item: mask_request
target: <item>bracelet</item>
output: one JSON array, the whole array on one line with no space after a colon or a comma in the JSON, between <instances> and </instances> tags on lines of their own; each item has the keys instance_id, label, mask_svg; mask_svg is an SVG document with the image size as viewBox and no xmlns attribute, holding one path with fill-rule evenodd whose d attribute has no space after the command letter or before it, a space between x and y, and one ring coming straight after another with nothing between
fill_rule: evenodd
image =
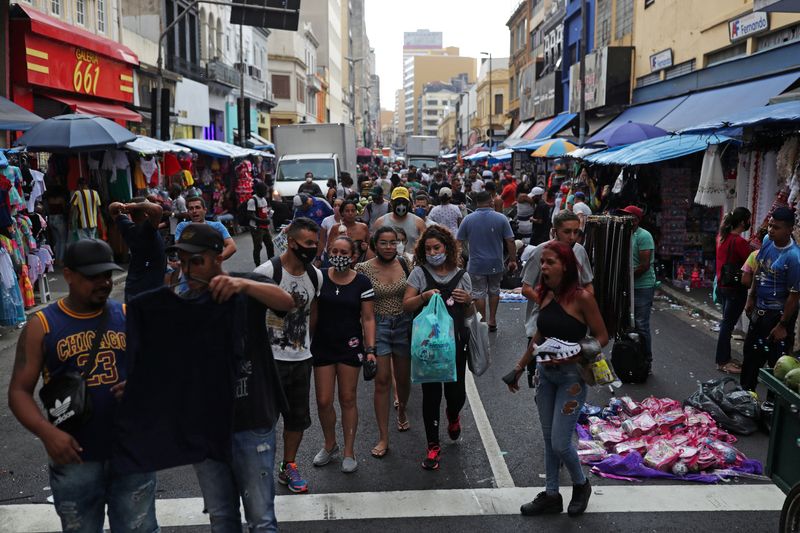
<instances>
[{"instance_id":1,"label":"bracelet","mask_svg":"<svg viewBox=\"0 0 800 533\"><path fill-rule=\"evenodd\" d=\"M367 346L365 349L366 353L369 354L375 355L376 353L376 347L374 346Z\"/></svg>"}]
</instances>

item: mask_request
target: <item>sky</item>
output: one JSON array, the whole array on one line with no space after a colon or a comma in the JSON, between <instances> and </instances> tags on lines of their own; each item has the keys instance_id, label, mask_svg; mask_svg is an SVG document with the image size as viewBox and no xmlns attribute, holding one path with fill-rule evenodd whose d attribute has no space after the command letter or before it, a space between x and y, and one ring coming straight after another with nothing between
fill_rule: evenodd
<instances>
[{"instance_id":1,"label":"sky","mask_svg":"<svg viewBox=\"0 0 800 533\"><path fill-rule=\"evenodd\" d=\"M365 10L366 28L371 47L375 50L376 72L380 79L380 90L381 108L394 110L395 91L402 87L402 61L403 33L424 29L443 32L443 47L454 46L459 47L461 56L480 58L480 52L489 52L495 57L507 57L509 53L509 32L505 24L521 0L497 0L490 2L483 0L406 0L399 2L387 0L365 0Z\"/></svg>"}]
</instances>

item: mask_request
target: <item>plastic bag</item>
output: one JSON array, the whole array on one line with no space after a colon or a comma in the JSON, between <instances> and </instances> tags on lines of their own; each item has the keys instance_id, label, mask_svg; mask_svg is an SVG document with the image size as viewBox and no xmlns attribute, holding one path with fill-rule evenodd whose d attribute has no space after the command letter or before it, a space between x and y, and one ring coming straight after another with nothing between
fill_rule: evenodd
<instances>
[{"instance_id":1,"label":"plastic bag","mask_svg":"<svg viewBox=\"0 0 800 533\"><path fill-rule=\"evenodd\" d=\"M276 255L280 255L284 253L288 248L288 237L285 231L281 230L273 239L273 244Z\"/></svg>"},{"instance_id":2,"label":"plastic bag","mask_svg":"<svg viewBox=\"0 0 800 533\"><path fill-rule=\"evenodd\" d=\"M468 361L471 372L477 376L481 376L488 368L491 363L491 358L488 331L488 324L480 320L480 313L476 313L465 319L465 325L469 332L469 357Z\"/></svg>"},{"instance_id":3,"label":"plastic bag","mask_svg":"<svg viewBox=\"0 0 800 533\"><path fill-rule=\"evenodd\" d=\"M439 294L434 294L430 301L413 321L411 352L411 379L413 383L456 382L457 377L455 356L456 352L453 318L448 314L444 302Z\"/></svg>"},{"instance_id":4,"label":"plastic bag","mask_svg":"<svg viewBox=\"0 0 800 533\"><path fill-rule=\"evenodd\" d=\"M684 405L689 405L706 412L711 415L718 424L724 429L738 434L749 435L758 429L757 418L747 415L751 413L759 413L756 400L736 383L734 378L727 377L721 379L711 380L701 384L697 391L684 401Z\"/></svg>"}]
</instances>

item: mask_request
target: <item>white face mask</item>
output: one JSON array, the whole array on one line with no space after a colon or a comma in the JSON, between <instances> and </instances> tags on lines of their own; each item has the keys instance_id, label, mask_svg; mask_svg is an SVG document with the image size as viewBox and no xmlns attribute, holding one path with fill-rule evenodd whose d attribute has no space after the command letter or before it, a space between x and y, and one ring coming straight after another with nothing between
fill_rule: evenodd
<instances>
[{"instance_id":1,"label":"white face mask","mask_svg":"<svg viewBox=\"0 0 800 533\"><path fill-rule=\"evenodd\" d=\"M402 242L398 242L396 249L398 254L403 254L405 250L405 243Z\"/></svg>"}]
</instances>

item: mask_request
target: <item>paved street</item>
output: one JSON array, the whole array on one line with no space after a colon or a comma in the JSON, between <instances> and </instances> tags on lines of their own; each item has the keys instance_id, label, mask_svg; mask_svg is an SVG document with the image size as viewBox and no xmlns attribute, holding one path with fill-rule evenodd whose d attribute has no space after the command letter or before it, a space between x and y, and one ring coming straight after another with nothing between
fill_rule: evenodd
<instances>
[{"instance_id":1,"label":"paved street","mask_svg":"<svg viewBox=\"0 0 800 533\"><path fill-rule=\"evenodd\" d=\"M485 375L468 381L468 404L462 416L463 436L455 443L444 437L440 471L431 472L420 469L425 443L422 424L419 386L413 387L410 408L411 430L401 434L392 428L389 454L380 461L368 454L377 439L371 400L372 385L362 382L359 391L360 424L357 440L358 473L344 476L335 463L320 469L310 465L323 440L316 417L301 446L298 463L310 486L310 495L292 495L283 487L278 487L278 517L285 531L500 531L538 528L543 531L687 531L700 526L704 532L774 531L784 496L776 487L755 481L733 481L710 486L671 482L630 483L590 477L595 490L586 515L575 520L564 515L535 519L518 516L519 505L535 496L544 483L542 442L531 390L526 388L513 396L499 379L513 364L525 344L522 326L523 304L501 304L499 332L492 337L494 362ZM713 361L715 337L707 322L690 317L685 309L674 309L662 299L653 317L655 364L653 377L646 385L624 386L621 391L639 400L651 394L684 400L702 380L718 377ZM0 415L0 531L50 531L59 528L53 510L47 503L50 494L44 451L40 443L15 421L3 400ZM186 467L159 473L158 513L164 531L209 531L193 469ZM762 434L742 438L736 446L749 457L765 461L768 438ZM225 266L231 271L252 269L250 236L237 237L239 251ZM5 390L13 360L13 349L0 351L0 387ZM610 392L595 387L590 393L589 403L606 403ZM571 497L568 476L563 472L564 498Z\"/></svg>"}]
</instances>

